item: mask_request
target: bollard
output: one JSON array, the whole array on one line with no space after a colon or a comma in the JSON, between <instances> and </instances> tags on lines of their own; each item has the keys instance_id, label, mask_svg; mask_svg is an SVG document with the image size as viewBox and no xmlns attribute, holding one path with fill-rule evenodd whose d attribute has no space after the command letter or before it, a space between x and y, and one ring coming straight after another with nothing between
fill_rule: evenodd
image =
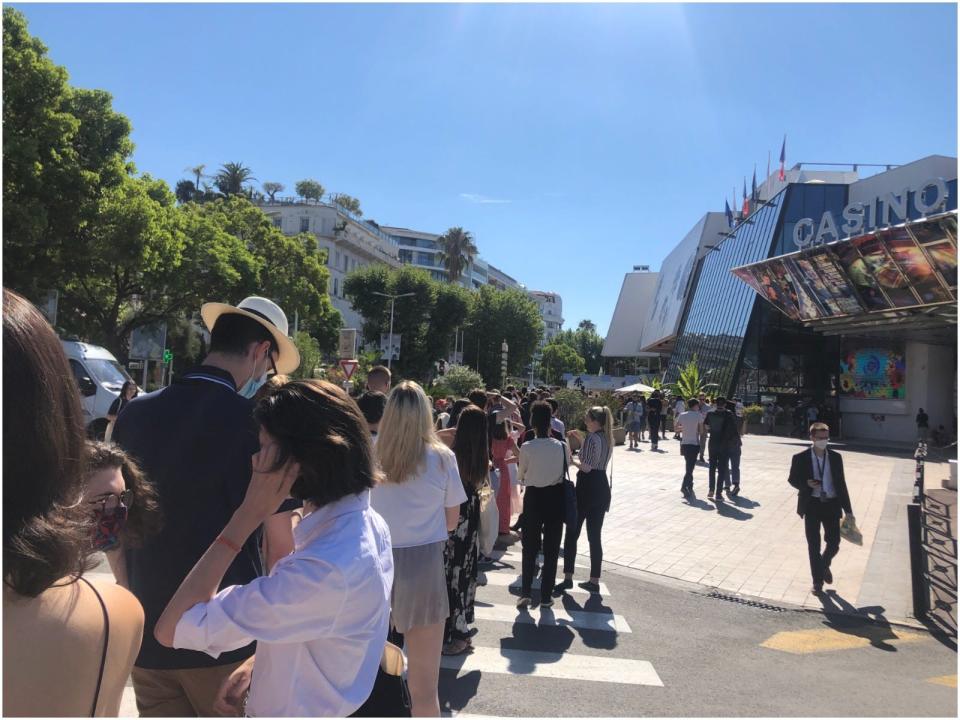
<instances>
[{"instance_id":1,"label":"bollard","mask_svg":"<svg viewBox=\"0 0 960 720\"><path fill-rule=\"evenodd\" d=\"M928 591L925 580L924 553L923 554L921 527L921 505L911 502L907 507L908 533L909 541L913 607L914 617L918 619L925 619L928 609Z\"/></svg>"}]
</instances>

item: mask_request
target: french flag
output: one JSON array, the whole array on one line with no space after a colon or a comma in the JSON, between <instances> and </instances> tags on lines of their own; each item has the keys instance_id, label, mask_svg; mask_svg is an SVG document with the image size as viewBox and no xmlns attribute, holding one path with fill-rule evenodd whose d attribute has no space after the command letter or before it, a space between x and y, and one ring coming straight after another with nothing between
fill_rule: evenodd
<instances>
[{"instance_id":1,"label":"french flag","mask_svg":"<svg viewBox=\"0 0 960 720\"><path fill-rule=\"evenodd\" d=\"M728 228L733 228L734 223L734 219L732 211L729 204L725 198L725 214L728 225Z\"/></svg>"},{"instance_id":2,"label":"french flag","mask_svg":"<svg viewBox=\"0 0 960 720\"><path fill-rule=\"evenodd\" d=\"M742 216L747 217L750 212L750 201L748 198L746 188L746 182L744 177L743 184L743 195Z\"/></svg>"},{"instance_id":3,"label":"french flag","mask_svg":"<svg viewBox=\"0 0 960 720\"><path fill-rule=\"evenodd\" d=\"M785 135L783 142L780 155L780 164L779 175L778 177L779 181L785 181Z\"/></svg>"}]
</instances>

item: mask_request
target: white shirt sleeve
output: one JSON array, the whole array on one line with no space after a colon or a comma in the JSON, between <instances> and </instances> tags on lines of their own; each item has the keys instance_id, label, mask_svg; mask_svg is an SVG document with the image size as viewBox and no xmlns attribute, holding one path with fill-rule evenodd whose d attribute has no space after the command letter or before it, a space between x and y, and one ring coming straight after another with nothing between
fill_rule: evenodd
<instances>
[{"instance_id":1,"label":"white shirt sleeve","mask_svg":"<svg viewBox=\"0 0 960 720\"><path fill-rule=\"evenodd\" d=\"M326 562L310 559L278 563L270 576L260 577L245 585L225 588L208 602L197 604L182 616L175 629L174 648L204 651L213 657L240 648L255 640L277 643L304 642L331 635L347 598L347 586L342 572Z\"/></svg>"},{"instance_id":2,"label":"white shirt sleeve","mask_svg":"<svg viewBox=\"0 0 960 720\"><path fill-rule=\"evenodd\" d=\"M526 443L520 447L520 453L518 467L518 483L523 486L524 480L529 464L530 447L528 443Z\"/></svg>"},{"instance_id":3,"label":"white shirt sleeve","mask_svg":"<svg viewBox=\"0 0 960 720\"><path fill-rule=\"evenodd\" d=\"M455 456L451 453L442 457L442 465L446 470L446 482L444 507L457 507L468 500L464 490L457 463Z\"/></svg>"}]
</instances>

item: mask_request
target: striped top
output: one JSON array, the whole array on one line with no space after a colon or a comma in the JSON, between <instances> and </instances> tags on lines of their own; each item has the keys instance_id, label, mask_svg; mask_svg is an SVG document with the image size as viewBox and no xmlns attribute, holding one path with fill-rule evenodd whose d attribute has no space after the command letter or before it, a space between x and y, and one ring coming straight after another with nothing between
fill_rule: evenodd
<instances>
[{"instance_id":1,"label":"striped top","mask_svg":"<svg viewBox=\"0 0 960 720\"><path fill-rule=\"evenodd\" d=\"M581 463L590 466L591 469L605 471L610 458L610 450L606 438L602 432L588 433L585 439L580 454Z\"/></svg>"}]
</instances>

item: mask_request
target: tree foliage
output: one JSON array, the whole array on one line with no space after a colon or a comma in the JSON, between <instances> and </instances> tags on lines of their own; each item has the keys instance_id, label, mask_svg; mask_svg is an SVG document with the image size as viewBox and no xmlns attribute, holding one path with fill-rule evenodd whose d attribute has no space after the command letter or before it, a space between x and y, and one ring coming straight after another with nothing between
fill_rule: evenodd
<instances>
[{"instance_id":1,"label":"tree foliage","mask_svg":"<svg viewBox=\"0 0 960 720\"><path fill-rule=\"evenodd\" d=\"M221 193L226 196L240 195L246 193L248 189L247 184L255 180L251 169L246 167L242 163L228 162L223 165L214 177L214 184Z\"/></svg>"},{"instance_id":2,"label":"tree foliage","mask_svg":"<svg viewBox=\"0 0 960 720\"><path fill-rule=\"evenodd\" d=\"M585 320L580 323L578 329L560 331L551 342L565 344L572 349L584 360L585 366L583 372L590 374L598 374L602 366L602 352L604 341L595 331L595 327L591 321Z\"/></svg>"},{"instance_id":3,"label":"tree foliage","mask_svg":"<svg viewBox=\"0 0 960 720\"><path fill-rule=\"evenodd\" d=\"M525 293L516 289L500 290L486 284L470 295L470 311L464 335L464 361L478 370L482 376L495 385L499 384L501 376L501 345L504 340L508 345L508 375L521 376L525 374L542 337L543 323L536 303Z\"/></svg>"},{"instance_id":4,"label":"tree foliage","mask_svg":"<svg viewBox=\"0 0 960 720\"><path fill-rule=\"evenodd\" d=\"M470 233L459 227L452 227L437 240L440 250L438 258L446 269L450 282L457 282L462 276L464 271L477 255L478 250Z\"/></svg>"},{"instance_id":5,"label":"tree foliage","mask_svg":"<svg viewBox=\"0 0 960 720\"><path fill-rule=\"evenodd\" d=\"M363 214L361 209L360 202L358 199L346 194L340 193L331 196L330 201L342 207L357 216L361 218Z\"/></svg>"},{"instance_id":6,"label":"tree foliage","mask_svg":"<svg viewBox=\"0 0 960 720\"><path fill-rule=\"evenodd\" d=\"M542 352L541 363L548 382L560 384L562 374L569 372L575 375L584 374L586 367L584 359L573 348L566 344L554 341L547 345Z\"/></svg>"},{"instance_id":7,"label":"tree foliage","mask_svg":"<svg viewBox=\"0 0 960 720\"><path fill-rule=\"evenodd\" d=\"M310 179L299 180L295 185L295 191L298 196L306 200L311 200L320 201L325 192L325 188L317 181Z\"/></svg>"},{"instance_id":8,"label":"tree foliage","mask_svg":"<svg viewBox=\"0 0 960 720\"><path fill-rule=\"evenodd\" d=\"M682 367L676 382L667 386L668 391L685 399L689 399L697 396L701 393L718 388L717 384L709 381L708 375L701 372L697 363L697 356L695 355L688 363Z\"/></svg>"},{"instance_id":9,"label":"tree foliage","mask_svg":"<svg viewBox=\"0 0 960 720\"><path fill-rule=\"evenodd\" d=\"M485 387L482 376L474 370L464 365L448 365L445 374L438 382L445 390L444 395L452 395L456 398L464 398L472 389Z\"/></svg>"},{"instance_id":10,"label":"tree foliage","mask_svg":"<svg viewBox=\"0 0 960 720\"><path fill-rule=\"evenodd\" d=\"M262 188L271 202L274 202L276 194L285 190L285 186L281 183L268 181L263 183L262 184Z\"/></svg>"}]
</instances>

